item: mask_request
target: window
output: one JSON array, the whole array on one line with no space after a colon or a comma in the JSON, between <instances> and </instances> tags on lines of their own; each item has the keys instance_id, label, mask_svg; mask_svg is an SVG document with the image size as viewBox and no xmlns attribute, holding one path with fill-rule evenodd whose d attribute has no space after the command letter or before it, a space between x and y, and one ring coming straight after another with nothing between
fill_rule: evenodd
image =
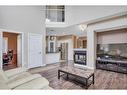
<instances>
[{"instance_id":1,"label":"window","mask_svg":"<svg viewBox=\"0 0 127 95\"><path fill-rule=\"evenodd\" d=\"M64 22L65 20L65 7L61 5L62 6L46 6L46 22Z\"/></svg>"}]
</instances>

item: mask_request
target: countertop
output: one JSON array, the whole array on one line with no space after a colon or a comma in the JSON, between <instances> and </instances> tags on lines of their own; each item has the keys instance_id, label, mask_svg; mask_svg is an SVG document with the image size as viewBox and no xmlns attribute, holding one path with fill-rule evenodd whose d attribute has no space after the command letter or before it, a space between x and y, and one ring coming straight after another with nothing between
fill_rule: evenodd
<instances>
[{"instance_id":1,"label":"countertop","mask_svg":"<svg viewBox=\"0 0 127 95\"><path fill-rule=\"evenodd\" d=\"M85 48L76 48L72 50L76 51L87 51L87 49Z\"/></svg>"},{"instance_id":2,"label":"countertop","mask_svg":"<svg viewBox=\"0 0 127 95\"><path fill-rule=\"evenodd\" d=\"M46 52L46 54L52 54L59 53L61 52Z\"/></svg>"},{"instance_id":3,"label":"countertop","mask_svg":"<svg viewBox=\"0 0 127 95\"><path fill-rule=\"evenodd\" d=\"M118 59L105 59L97 58L97 61L102 61L107 62L120 63L127 63L127 59L120 59L122 60Z\"/></svg>"}]
</instances>

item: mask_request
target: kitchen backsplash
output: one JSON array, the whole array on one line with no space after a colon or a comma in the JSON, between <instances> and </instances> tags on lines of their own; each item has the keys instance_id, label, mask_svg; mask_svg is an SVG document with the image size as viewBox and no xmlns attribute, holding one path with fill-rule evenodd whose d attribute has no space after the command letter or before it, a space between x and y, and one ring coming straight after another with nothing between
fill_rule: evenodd
<instances>
[{"instance_id":1,"label":"kitchen backsplash","mask_svg":"<svg viewBox=\"0 0 127 95\"><path fill-rule=\"evenodd\" d=\"M119 55L125 57L127 57L127 43L119 43L117 44L97 44L97 54L104 54L115 55Z\"/></svg>"}]
</instances>

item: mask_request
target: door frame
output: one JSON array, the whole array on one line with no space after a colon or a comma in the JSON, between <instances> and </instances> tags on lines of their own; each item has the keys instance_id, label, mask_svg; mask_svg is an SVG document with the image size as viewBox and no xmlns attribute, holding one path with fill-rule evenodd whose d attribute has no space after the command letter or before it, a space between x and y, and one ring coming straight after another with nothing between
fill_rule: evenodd
<instances>
[{"instance_id":1,"label":"door frame","mask_svg":"<svg viewBox=\"0 0 127 95\"><path fill-rule=\"evenodd\" d=\"M7 37L3 37L4 40L6 39L7 40L7 50L6 50L6 54L8 49L8 38ZM2 46L2 49L3 49L3 46ZM4 42L2 41L2 42ZM2 45L4 45L2 44Z\"/></svg>"},{"instance_id":2,"label":"door frame","mask_svg":"<svg viewBox=\"0 0 127 95\"><path fill-rule=\"evenodd\" d=\"M21 35L21 53L18 53L18 51L17 49L17 54L18 54L22 54L20 55L21 57L22 58L18 58L18 55L17 55L17 59L21 59L20 60L21 62L20 66L23 67L24 59L24 33L23 32L19 32L18 30L18 32L13 30L4 29L0 29L0 69L3 69L3 60L2 47L2 46L3 32L14 33L19 33L17 34ZM18 64L17 64L18 66L20 65ZM17 48L18 49L18 45ZM18 39L17 38L17 40L18 40Z\"/></svg>"},{"instance_id":3,"label":"door frame","mask_svg":"<svg viewBox=\"0 0 127 95\"><path fill-rule=\"evenodd\" d=\"M29 37L30 39L30 35L41 35L42 37L42 34L34 33L28 33L28 69L31 69L29 65L30 63L29 64L30 60L29 62L30 58L29 55L30 57L29 53L30 54L29 50L30 46L30 42L29 44L30 40ZM40 66L46 66L46 64L43 64L43 57L42 60L42 65ZM43 54L43 50L41 50L42 52ZM42 44L43 46L43 43Z\"/></svg>"}]
</instances>

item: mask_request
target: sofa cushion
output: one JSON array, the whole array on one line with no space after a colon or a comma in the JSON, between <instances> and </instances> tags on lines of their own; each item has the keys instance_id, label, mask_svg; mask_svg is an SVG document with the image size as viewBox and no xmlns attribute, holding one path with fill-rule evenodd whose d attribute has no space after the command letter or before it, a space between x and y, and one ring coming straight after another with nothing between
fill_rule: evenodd
<instances>
[{"instance_id":1,"label":"sofa cushion","mask_svg":"<svg viewBox=\"0 0 127 95\"><path fill-rule=\"evenodd\" d=\"M8 72L1 70L0 71L0 89L50 89L52 88L48 86L49 84L48 80L40 75L38 74L33 74L33 75L29 73L24 71L24 70L21 72L19 71L17 74L15 70L13 71L14 70L10 70L14 72L15 73L10 73L7 71ZM17 69L19 70L21 69Z\"/></svg>"},{"instance_id":2,"label":"sofa cushion","mask_svg":"<svg viewBox=\"0 0 127 95\"><path fill-rule=\"evenodd\" d=\"M38 74L34 74L34 75L27 76L27 77L16 80L12 82L8 82L7 85L11 88L13 89L14 88L21 85L33 80L34 80L41 77L42 76Z\"/></svg>"},{"instance_id":3,"label":"sofa cushion","mask_svg":"<svg viewBox=\"0 0 127 95\"><path fill-rule=\"evenodd\" d=\"M3 72L5 73L5 74L8 78L13 77L16 75L20 74L20 73L28 71L25 69L27 68L23 68L19 67L20 68L11 69Z\"/></svg>"},{"instance_id":4,"label":"sofa cushion","mask_svg":"<svg viewBox=\"0 0 127 95\"><path fill-rule=\"evenodd\" d=\"M8 81L9 82L13 82L17 80L25 78L29 76L31 76L31 74L27 72L23 72L19 74L9 78Z\"/></svg>"},{"instance_id":5,"label":"sofa cushion","mask_svg":"<svg viewBox=\"0 0 127 95\"><path fill-rule=\"evenodd\" d=\"M46 86L40 89L45 90L53 90L53 87L52 89L49 85L47 86Z\"/></svg>"},{"instance_id":6,"label":"sofa cushion","mask_svg":"<svg viewBox=\"0 0 127 95\"><path fill-rule=\"evenodd\" d=\"M48 80L43 77L42 77L35 79L28 82L19 86L13 89L27 89L25 90L30 89L41 89L48 86L49 84Z\"/></svg>"},{"instance_id":7,"label":"sofa cushion","mask_svg":"<svg viewBox=\"0 0 127 95\"><path fill-rule=\"evenodd\" d=\"M9 90L10 89L5 82L0 81L0 90L4 89L8 90L7 89Z\"/></svg>"}]
</instances>

